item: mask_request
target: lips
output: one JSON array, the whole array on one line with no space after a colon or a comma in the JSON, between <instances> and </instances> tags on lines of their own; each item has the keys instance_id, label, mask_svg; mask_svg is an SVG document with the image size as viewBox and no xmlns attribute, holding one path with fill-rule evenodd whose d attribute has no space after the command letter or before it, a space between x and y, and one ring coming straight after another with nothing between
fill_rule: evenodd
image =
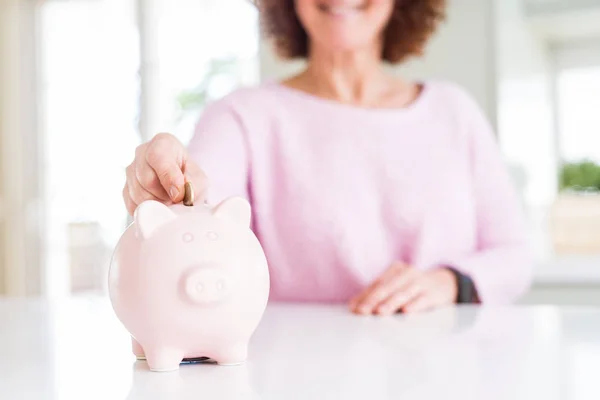
<instances>
[{"instance_id":1,"label":"lips","mask_svg":"<svg viewBox=\"0 0 600 400\"><path fill-rule=\"evenodd\" d=\"M366 2L342 2L338 1L336 2L332 1L330 2L322 2L318 4L319 10L328 14L335 16L349 16L358 13L366 8Z\"/></svg>"}]
</instances>

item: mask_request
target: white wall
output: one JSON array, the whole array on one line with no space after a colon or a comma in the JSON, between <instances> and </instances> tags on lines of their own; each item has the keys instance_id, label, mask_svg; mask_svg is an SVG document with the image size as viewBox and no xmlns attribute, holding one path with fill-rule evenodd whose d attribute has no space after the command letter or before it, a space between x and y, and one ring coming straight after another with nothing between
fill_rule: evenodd
<instances>
[{"instance_id":1,"label":"white wall","mask_svg":"<svg viewBox=\"0 0 600 400\"><path fill-rule=\"evenodd\" d=\"M265 39L263 39L260 44L259 50L260 68L259 66L260 79L264 81L269 80L279 80L291 75L300 71L304 65L304 63L300 61L292 61L294 62L280 60L274 52L271 43Z\"/></svg>"},{"instance_id":2,"label":"white wall","mask_svg":"<svg viewBox=\"0 0 600 400\"><path fill-rule=\"evenodd\" d=\"M488 116L495 125L496 115L496 77L495 24L493 12L493 0L449 0L448 18L431 42L423 59L410 61L407 65L397 68L397 72L411 78L435 78L448 79L464 86L475 98L484 109Z\"/></svg>"},{"instance_id":3,"label":"white wall","mask_svg":"<svg viewBox=\"0 0 600 400\"><path fill-rule=\"evenodd\" d=\"M423 79L430 78L450 79L464 86L476 99L485 110L491 120L495 121L496 109L495 97L496 95L495 80L493 0L450 0L447 20L432 40L423 59L410 61L407 65L394 68L394 71L407 77ZM297 71L304 66L302 62L284 63L275 57L268 43L263 42L261 49L261 79L279 79Z\"/></svg>"},{"instance_id":4,"label":"white wall","mask_svg":"<svg viewBox=\"0 0 600 400\"><path fill-rule=\"evenodd\" d=\"M579 9L588 9L596 6L600 6L600 0L522 0L526 6L527 12L531 14L558 14Z\"/></svg>"}]
</instances>

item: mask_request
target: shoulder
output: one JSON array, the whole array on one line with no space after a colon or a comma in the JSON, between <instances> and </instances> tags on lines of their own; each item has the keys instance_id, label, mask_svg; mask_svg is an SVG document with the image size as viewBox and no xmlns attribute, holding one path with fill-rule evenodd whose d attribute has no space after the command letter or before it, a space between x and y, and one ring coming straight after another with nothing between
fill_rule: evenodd
<instances>
[{"instance_id":1,"label":"shoulder","mask_svg":"<svg viewBox=\"0 0 600 400\"><path fill-rule=\"evenodd\" d=\"M463 86L455 82L446 80L433 80L426 83L430 88L432 94L437 101L444 106L458 112L470 113L475 112L479 113L482 112L482 108L475 98L474 95Z\"/></svg>"},{"instance_id":2,"label":"shoulder","mask_svg":"<svg viewBox=\"0 0 600 400\"><path fill-rule=\"evenodd\" d=\"M248 132L261 131L267 126L269 111L275 109L277 103L270 84L263 83L250 87L240 87L220 98L209 102L198 115L194 130L195 136L206 135L221 137L226 131L230 134L248 134Z\"/></svg>"},{"instance_id":3,"label":"shoulder","mask_svg":"<svg viewBox=\"0 0 600 400\"><path fill-rule=\"evenodd\" d=\"M238 88L219 99L213 101L206 106L204 113L210 115L217 113L225 113L234 114L241 118L249 116L259 110L269 109L268 107L276 101L275 84L269 82L265 82L254 86L242 87Z\"/></svg>"},{"instance_id":4,"label":"shoulder","mask_svg":"<svg viewBox=\"0 0 600 400\"><path fill-rule=\"evenodd\" d=\"M438 107L449 113L452 119L458 124L462 131L477 135L483 132L486 134L492 133L493 129L489 116L482 105L470 91L461 85L451 81L440 81L427 82L430 86L431 96Z\"/></svg>"}]
</instances>

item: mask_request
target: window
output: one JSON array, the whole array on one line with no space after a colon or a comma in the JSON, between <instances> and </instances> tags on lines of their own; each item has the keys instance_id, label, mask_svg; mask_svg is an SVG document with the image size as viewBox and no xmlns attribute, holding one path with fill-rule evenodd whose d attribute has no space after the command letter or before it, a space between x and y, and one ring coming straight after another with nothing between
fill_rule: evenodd
<instances>
[{"instance_id":1,"label":"window","mask_svg":"<svg viewBox=\"0 0 600 400\"><path fill-rule=\"evenodd\" d=\"M184 143L189 140L195 123L207 101L218 98L239 86L254 83L258 78L258 24L256 12L249 2L230 0L161 0L145 1L123 0L83 0L78 2L48 1L41 6L42 67L43 83L43 132L46 144L45 172L46 261L47 291L51 297L86 291L105 293L105 280L111 254L128 221L121 195L127 166L133 159L135 147L143 141L140 126L146 126L151 135L165 130L176 134ZM140 24L142 14L145 22Z\"/></svg>"},{"instance_id":2,"label":"window","mask_svg":"<svg viewBox=\"0 0 600 400\"><path fill-rule=\"evenodd\" d=\"M600 107L600 62L597 66L565 68L559 71L557 77L557 93L559 120L559 131L560 154L562 159L567 162L576 162L587 159L596 163L600 162L600 115L598 111Z\"/></svg>"},{"instance_id":3,"label":"window","mask_svg":"<svg viewBox=\"0 0 600 400\"><path fill-rule=\"evenodd\" d=\"M556 126L556 151L559 162L558 181L558 191L553 206L551 217L553 223L550 230L554 252L557 257L570 257L577 256L590 259L596 265L600 255L600 115L600 59L596 59L600 46L559 46L554 53L554 74L552 78L555 86Z\"/></svg>"},{"instance_id":4,"label":"window","mask_svg":"<svg viewBox=\"0 0 600 400\"><path fill-rule=\"evenodd\" d=\"M589 282L590 277L600 277L600 161L600 43L571 41L563 44L552 44L534 36L527 30L520 31L513 27L510 35L519 36L519 41L511 41L501 52L501 79L499 89L499 129L501 146L511 165L531 222L531 232L537 260L537 275L540 280Z\"/></svg>"}]
</instances>

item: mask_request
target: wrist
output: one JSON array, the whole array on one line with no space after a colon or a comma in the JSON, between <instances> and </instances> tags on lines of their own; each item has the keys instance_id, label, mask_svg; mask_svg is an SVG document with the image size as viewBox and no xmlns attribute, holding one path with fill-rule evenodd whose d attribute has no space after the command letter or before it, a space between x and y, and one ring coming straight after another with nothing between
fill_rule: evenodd
<instances>
[{"instance_id":1,"label":"wrist","mask_svg":"<svg viewBox=\"0 0 600 400\"><path fill-rule=\"evenodd\" d=\"M459 284L456 277L455 273L449 268L444 267L440 267L435 270L435 274L439 283L443 289L445 298L455 303L459 295Z\"/></svg>"}]
</instances>

